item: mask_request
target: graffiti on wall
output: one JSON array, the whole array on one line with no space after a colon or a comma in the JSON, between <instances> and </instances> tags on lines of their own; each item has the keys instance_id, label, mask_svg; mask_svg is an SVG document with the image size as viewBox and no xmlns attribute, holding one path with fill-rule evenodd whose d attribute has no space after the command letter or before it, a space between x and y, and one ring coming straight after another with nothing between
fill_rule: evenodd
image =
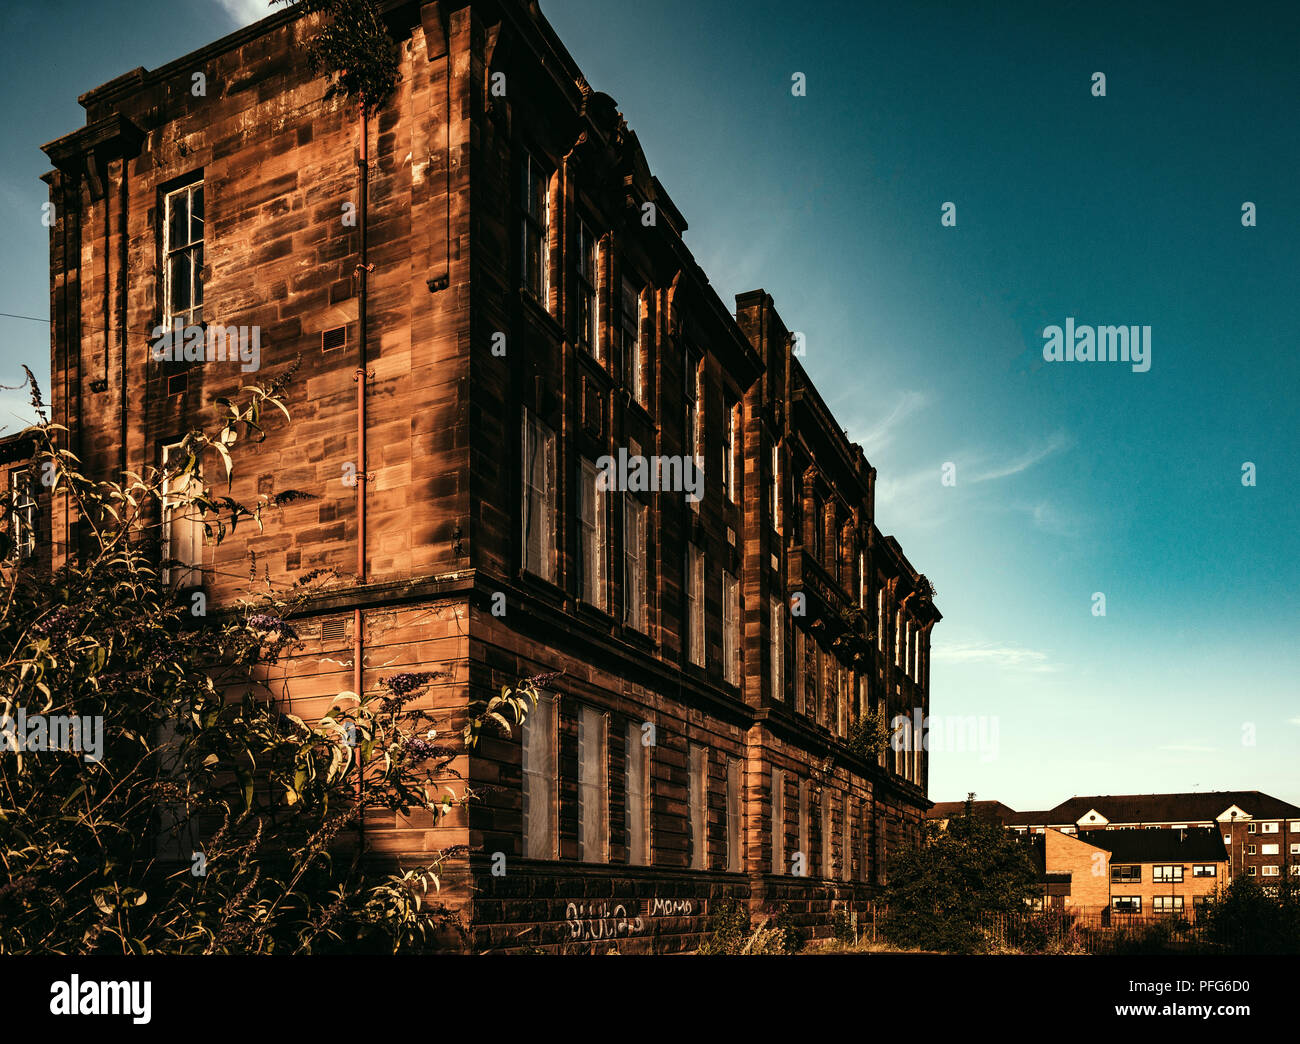
<instances>
[{"instance_id":1,"label":"graffiti on wall","mask_svg":"<svg viewBox=\"0 0 1300 1044\"><path fill-rule=\"evenodd\" d=\"M564 912L572 942L613 940L642 934L646 928L646 919L638 914L630 914L622 902L569 903ZM695 912L696 904L691 900L655 899L650 900L648 912L649 917L668 916L688 916Z\"/></svg>"}]
</instances>

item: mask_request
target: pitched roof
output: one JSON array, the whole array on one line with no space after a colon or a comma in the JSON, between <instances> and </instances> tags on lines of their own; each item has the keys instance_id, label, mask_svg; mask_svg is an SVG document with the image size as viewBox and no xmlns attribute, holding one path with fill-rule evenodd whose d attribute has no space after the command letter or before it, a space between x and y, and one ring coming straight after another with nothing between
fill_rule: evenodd
<instances>
[{"instance_id":1,"label":"pitched roof","mask_svg":"<svg viewBox=\"0 0 1300 1044\"><path fill-rule=\"evenodd\" d=\"M1091 810L1095 810L1111 823L1209 823L1235 804L1252 818L1300 818L1300 807L1257 791L1121 795L1075 796L1044 812L1017 813L1006 821L1010 825L1074 825Z\"/></svg>"},{"instance_id":2,"label":"pitched roof","mask_svg":"<svg viewBox=\"0 0 1300 1044\"><path fill-rule=\"evenodd\" d=\"M1217 828L1203 827L1184 830L1131 828L1119 829L1081 830L1078 835L1081 840L1110 852L1112 863L1181 862L1226 862L1227 854L1222 835Z\"/></svg>"},{"instance_id":3,"label":"pitched roof","mask_svg":"<svg viewBox=\"0 0 1300 1044\"><path fill-rule=\"evenodd\" d=\"M972 812L978 817L990 819L1005 824L1011 816L1015 815L1014 810L999 801L972 801ZM927 813L927 818L933 820L949 819L962 814L966 801L936 802Z\"/></svg>"}]
</instances>

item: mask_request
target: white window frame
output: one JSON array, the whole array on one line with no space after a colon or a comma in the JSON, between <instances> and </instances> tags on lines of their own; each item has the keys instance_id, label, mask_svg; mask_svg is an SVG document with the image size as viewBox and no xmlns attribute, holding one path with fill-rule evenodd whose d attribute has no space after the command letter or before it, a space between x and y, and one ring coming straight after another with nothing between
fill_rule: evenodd
<instances>
[{"instance_id":1,"label":"white window frame","mask_svg":"<svg viewBox=\"0 0 1300 1044\"><path fill-rule=\"evenodd\" d=\"M780 598L772 597L770 601L770 645L771 675L770 679L772 698L778 701L784 701L784 673L785 621L784 604Z\"/></svg>"},{"instance_id":2,"label":"white window frame","mask_svg":"<svg viewBox=\"0 0 1300 1044\"><path fill-rule=\"evenodd\" d=\"M730 685L740 685L740 644L741 638L740 615L740 592L738 579L729 572L723 572L723 642L724 678Z\"/></svg>"},{"instance_id":3,"label":"white window frame","mask_svg":"<svg viewBox=\"0 0 1300 1044\"><path fill-rule=\"evenodd\" d=\"M626 794L625 807L625 826L628 863L634 865L647 865L650 861L650 826L649 813L650 765L651 747L644 742L641 724L631 720L627 725L625 759Z\"/></svg>"},{"instance_id":4,"label":"white window frame","mask_svg":"<svg viewBox=\"0 0 1300 1044\"><path fill-rule=\"evenodd\" d=\"M690 842L689 865L692 870L708 870L708 843L707 830L708 820L707 807L708 785L708 749L701 744L688 744L688 800L687 804L688 831Z\"/></svg>"},{"instance_id":5,"label":"white window frame","mask_svg":"<svg viewBox=\"0 0 1300 1044\"><path fill-rule=\"evenodd\" d=\"M185 326L197 325L203 320L203 293L202 270L204 262L204 232L206 213L203 180L198 180L165 194L163 204L163 309L164 327L171 328L175 319L180 319ZM175 307L175 290L172 260L185 257L189 272L188 286L189 306L183 309ZM185 224L186 242L175 241L172 233L173 215L177 202L183 198L186 207ZM196 195L200 202L199 209L204 213L196 219L194 215L194 202Z\"/></svg>"}]
</instances>

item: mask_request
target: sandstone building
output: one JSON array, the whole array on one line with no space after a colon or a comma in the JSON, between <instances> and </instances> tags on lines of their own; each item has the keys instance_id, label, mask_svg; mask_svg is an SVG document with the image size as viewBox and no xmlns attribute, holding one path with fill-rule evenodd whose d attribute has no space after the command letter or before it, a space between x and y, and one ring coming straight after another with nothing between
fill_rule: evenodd
<instances>
[{"instance_id":1,"label":"sandstone building","mask_svg":"<svg viewBox=\"0 0 1300 1044\"><path fill-rule=\"evenodd\" d=\"M432 704L451 709L533 673L564 672L522 731L484 743L457 767L483 797L441 821L371 817L366 846L409 863L455 844L471 849L444 889L480 948L690 949L722 895L784 910L808 933L826 933L832 911L877 896L890 852L918 837L929 769L923 748L864 757L847 742L865 716L928 713L930 631L940 618L930 584L874 522L875 471L833 418L800 362L799 342L761 289L724 304L684 243L687 226L611 97L592 89L534 2L454 0L382 5L401 58L398 91L366 124L301 59L317 21L288 9L151 72L138 68L82 96L87 126L45 146L50 159L52 364L54 413L91 475L160 465L189 428L217 417L216 399L303 362L287 394L293 422L270 421L268 440L237 457L236 499L298 488L319 498L286 506L265 528L207 546L189 518L159 518L173 583L228 605L254 573L280 583L317 568L340 575L298 621L305 645L276 678L303 717L322 714L340 690L370 691L399 671L446 669ZM602 489L598 461L620 453L702 461L705 485L698 503L676 490ZM204 325L239 332L222 354L180 362L157 357L158 330ZM49 532L56 564L77 547L74 505L53 499Z\"/></svg>"}]
</instances>

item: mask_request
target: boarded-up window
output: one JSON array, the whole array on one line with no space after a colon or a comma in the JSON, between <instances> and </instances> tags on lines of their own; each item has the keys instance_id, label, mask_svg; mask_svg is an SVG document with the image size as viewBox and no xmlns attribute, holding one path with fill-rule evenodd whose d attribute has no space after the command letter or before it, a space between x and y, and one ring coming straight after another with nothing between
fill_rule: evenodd
<instances>
[{"instance_id":1,"label":"boarded-up window","mask_svg":"<svg viewBox=\"0 0 1300 1044\"><path fill-rule=\"evenodd\" d=\"M607 782L607 743L605 715L595 708L583 706L578 721L579 769L579 828L580 860L587 862L607 862L608 787Z\"/></svg>"},{"instance_id":2,"label":"boarded-up window","mask_svg":"<svg viewBox=\"0 0 1300 1044\"><path fill-rule=\"evenodd\" d=\"M161 554L163 562L171 561L177 564L162 567L163 583L174 583L181 588L202 586L203 532L202 512L191 501L203 490L197 460L190 471L181 471L186 465L190 453L182 449L183 442L164 446L163 455L164 478L162 496L163 525Z\"/></svg>"},{"instance_id":3,"label":"boarded-up window","mask_svg":"<svg viewBox=\"0 0 1300 1044\"><path fill-rule=\"evenodd\" d=\"M625 828L629 864L643 865L649 862L649 804L648 800L650 747L645 741L641 725L634 721L627 725L625 759L626 793Z\"/></svg>"},{"instance_id":4,"label":"boarded-up window","mask_svg":"<svg viewBox=\"0 0 1300 1044\"><path fill-rule=\"evenodd\" d=\"M705 584L704 580L705 566L703 550L690 544L687 551L688 641L690 662L702 668L706 662L704 600Z\"/></svg>"},{"instance_id":5,"label":"boarded-up window","mask_svg":"<svg viewBox=\"0 0 1300 1044\"><path fill-rule=\"evenodd\" d=\"M523 441L523 477L522 532L524 568L551 582L555 579L554 540L555 486L555 435L550 428L525 410Z\"/></svg>"},{"instance_id":6,"label":"boarded-up window","mask_svg":"<svg viewBox=\"0 0 1300 1044\"><path fill-rule=\"evenodd\" d=\"M810 857L809 848L809 837L810 829L809 786L806 780L800 780L798 786L798 850L795 855L800 865L799 876L809 876L808 862Z\"/></svg>"},{"instance_id":7,"label":"boarded-up window","mask_svg":"<svg viewBox=\"0 0 1300 1044\"><path fill-rule=\"evenodd\" d=\"M740 681L740 604L739 585L737 579L729 573L723 573L723 625L724 635L723 648L725 679L731 684L738 685Z\"/></svg>"},{"instance_id":8,"label":"boarded-up window","mask_svg":"<svg viewBox=\"0 0 1300 1044\"><path fill-rule=\"evenodd\" d=\"M773 699L784 700L784 633L785 615L782 600L773 597L770 601L770 636L771 686Z\"/></svg>"},{"instance_id":9,"label":"boarded-up window","mask_svg":"<svg viewBox=\"0 0 1300 1044\"><path fill-rule=\"evenodd\" d=\"M707 830L707 752L704 747L692 744L688 750L688 820L690 847L689 865L694 869L707 869Z\"/></svg>"},{"instance_id":10,"label":"boarded-up window","mask_svg":"<svg viewBox=\"0 0 1300 1044\"><path fill-rule=\"evenodd\" d=\"M771 849L772 874L781 874L786 872L785 859L786 843L785 832L784 771L774 767L771 772Z\"/></svg>"},{"instance_id":11,"label":"boarded-up window","mask_svg":"<svg viewBox=\"0 0 1300 1044\"><path fill-rule=\"evenodd\" d=\"M727 760L726 824L727 832L726 869L731 872L740 872L743 868L742 851L743 829L742 804L742 767L739 759L731 758Z\"/></svg>"},{"instance_id":12,"label":"boarded-up window","mask_svg":"<svg viewBox=\"0 0 1300 1044\"><path fill-rule=\"evenodd\" d=\"M584 460L581 464L581 481L579 491L580 536L581 546L580 566L582 577L582 597L589 605L604 610L607 604L605 571L606 551L606 493L601 473L592 462Z\"/></svg>"},{"instance_id":13,"label":"boarded-up window","mask_svg":"<svg viewBox=\"0 0 1300 1044\"><path fill-rule=\"evenodd\" d=\"M555 814L556 810L556 755L555 706L554 697L543 693L535 706L527 715L522 727L523 810L523 855L528 858L550 859L556 856Z\"/></svg>"}]
</instances>

